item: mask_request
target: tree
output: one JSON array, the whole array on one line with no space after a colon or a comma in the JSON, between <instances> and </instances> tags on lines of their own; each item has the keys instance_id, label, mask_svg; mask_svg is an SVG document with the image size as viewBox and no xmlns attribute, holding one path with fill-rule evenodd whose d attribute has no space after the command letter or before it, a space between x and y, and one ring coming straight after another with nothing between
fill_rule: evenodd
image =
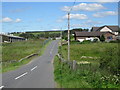
<instances>
[{"instance_id":1,"label":"tree","mask_svg":"<svg viewBox=\"0 0 120 90\"><path fill-rule=\"evenodd\" d=\"M49 32L46 31L44 34L46 35L43 37L48 38L49 36Z\"/></svg>"},{"instance_id":2,"label":"tree","mask_svg":"<svg viewBox=\"0 0 120 90\"><path fill-rule=\"evenodd\" d=\"M102 34L100 38L100 41L104 42L105 40L105 38L103 34Z\"/></svg>"},{"instance_id":3,"label":"tree","mask_svg":"<svg viewBox=\"0 0 120 90\"><path fill-rule=\"evenodd\" d=\"M18 36L23 37L28 39L32 39L36 37L32 34L27 33L23 33Z\"/></svg>"}]
</instances>

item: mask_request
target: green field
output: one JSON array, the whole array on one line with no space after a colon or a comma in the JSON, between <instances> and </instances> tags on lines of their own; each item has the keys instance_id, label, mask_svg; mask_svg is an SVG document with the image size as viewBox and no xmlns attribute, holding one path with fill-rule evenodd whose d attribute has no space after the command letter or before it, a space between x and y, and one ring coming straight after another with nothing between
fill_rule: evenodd
<instances>
[{"instance_id":1,"label":"green field","mask_svg":"<svg viewBox=\"0 0 120 90\"><path fill-rule=\"evenodd\" d=\"M56 55L54 63L55 70L54 72L55 76L55 80L58 84L58 87L69 88L120 88L120 81L119 72L120 72L118 68L120 68L120 66L118 62L120 60L118 44L116 43L93 43L85 44L71 43L70 50L70 57L71 61L74 60L76 60L78 63L82 61L82 62L86 61L90 63L88 64L79 64L77 65L77 69L75 70L70 69L68 64L59 62L59 59ZM61 53L63 57L67 60L67 45L63 45L62 48L59 48L59 53ZM85 58L80 58L83 57Z\"/></svg>"},{"instance_id":2,"label":"green field","mask_svg":"<svg viewBox=\"0 0 120 90\"><path fill-rule=\"evenodd\" d=\"M71 44L70 49L70 56L71 60L78 60L76 61L84 60L80 58L83 56L98 57L98 58L102 55L106 53L104 52L107 47L108 49L111 48L118 48L118 44L114 43L91 43L89 44ZM62 47L62 51L61 49L63 57L67 60L67 52L68 48L67 50L67 45L63 45Z\"/></svg>"},{"instance_id":3,"label":"green field","mask_svg":"<svg viewBox=\"0 0 120 90\"><path fill-rule=\"evenodd\" d=\"M45 44L43 47L43 42L46 40L40 39L42 40L38 39L40 40L31 40L19 42L9 43L3 43L2 46L2 63L3 61L2 66L2 71L4 72L15 69L15 68L20 66L21 65L28 63L32 58L23 60L24 61L18 62L18 59L19 61L22 57L23 58L31 54L36 53L37 53L40 55L44 52L42 51L46 49L43 48L47 46ZM38 52L41 50L41 52L39 53Z\"/></svg>"},{"instance_id":4,"label":"green field","mask_svg":"<svg viewBox=\"0 0 120 90\"><path fill-rule=\"evenodd\" d=\"M3 62L13 60L20 60L20 59L25 57L26 56L31 54L36 53L42 48L43 42L45 40L31 40L29 41L16 42L12 43L6 43L2 44L2 60Z\"/></svg>"}]
</instances>

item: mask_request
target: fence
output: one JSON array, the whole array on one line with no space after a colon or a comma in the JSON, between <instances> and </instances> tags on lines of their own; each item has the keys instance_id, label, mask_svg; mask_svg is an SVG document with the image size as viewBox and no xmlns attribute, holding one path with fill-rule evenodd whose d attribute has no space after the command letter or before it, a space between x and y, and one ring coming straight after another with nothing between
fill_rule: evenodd
<instances>
[{"instance_id":1,"label":"fence","mask_svg":"<svg viewBox=\"0 0 120 90\"><path fill-rule=\"evenodd\" d=\"M105 71L100 69L99 66L96 66L92 63L84 61L77 62L76 60L70 61L64 59L61 54L57 54L58 57L60 62L59 65L61 64L60 69L59 67L60 71L60 72L58 76L62 76L60 77L57 77L57 79L59 78L59 81L62 81L58 84L60 84L60 87L65 88L71 88L69 87L76 88L74 87L80 88L84 88L82 87L89 88L104 88L115 87L119 87L120 79L119 81L119 76L113 75L108 71L110 70ZM70 83L70 82L74 82L75 83ZM87 83L85 86L85 82ZM84 84L81 83L83 82ZM67 81L68 80L70 81Z\"/></svg>"},{"instance_id":2,"label":"fence","mask_svg":"<svg viewBox=\"0 0 120 90\"><path fill-rule=\"evenodd\" d=\"M65 63L70 66L68 67L73 70L80 69L81 66L82 68L83 64L85 67L85 65L89 68L90 67L91 69L91 63L86 61L77 62L76 60L69 61L64 59L60 54L57 54L58 58L59 58L60 62Z\"/></svg>"}]
</instances>

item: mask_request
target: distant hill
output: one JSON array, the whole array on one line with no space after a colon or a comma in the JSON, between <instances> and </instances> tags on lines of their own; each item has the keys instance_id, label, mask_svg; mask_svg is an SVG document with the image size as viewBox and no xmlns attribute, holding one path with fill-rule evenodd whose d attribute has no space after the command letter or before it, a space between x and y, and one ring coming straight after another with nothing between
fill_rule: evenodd
<instances>
[{"instance_id":1,"label":"distant hill","mask_svg":"<svg viewBox=\"0 0 120 90\"><path fill-rule=\"evenodd\" d=\"M50 37L51 38L60 37L61 33L61 30L56 30L58 31L34 31L20 32L15 32L9 33L15 35L16 36L20 36L28 39L31 38L49 38ZM71 35L74 34L75 31L83 31L81 32L85 31L89 31L89 29L75 28L76 29L71 29L70 32ZM62 30L63 38L67 38L67 36L68 30Z\"/></svg>"}]
</instances>

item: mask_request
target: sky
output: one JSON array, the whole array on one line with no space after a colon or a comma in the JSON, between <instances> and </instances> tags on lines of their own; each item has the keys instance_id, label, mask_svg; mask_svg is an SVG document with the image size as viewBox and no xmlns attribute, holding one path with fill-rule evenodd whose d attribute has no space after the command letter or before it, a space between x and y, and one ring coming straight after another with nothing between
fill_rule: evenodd
<instances>
[{"instance_id":1,"label":"sky","mask_svg":"<svg viewBox=\"0 0 120 90\"><path fill-rule=\"evenodd\" d=\"M116 2L109 3L103 2L76 2L75 5L72 7L73 2L2 2L2 18L0 18L0 23L2 23L2 32L8 33L9 32L16 32L35 31L44 31L53 30L51 31L59 30L63 29L61 30L67 29L67 15L68 11L72 8L72 10L70 13L70 28L87 28L92 29L90 28L94 26L113 25L118 25L118 3Z\"/></svg>"}]
</instances>

